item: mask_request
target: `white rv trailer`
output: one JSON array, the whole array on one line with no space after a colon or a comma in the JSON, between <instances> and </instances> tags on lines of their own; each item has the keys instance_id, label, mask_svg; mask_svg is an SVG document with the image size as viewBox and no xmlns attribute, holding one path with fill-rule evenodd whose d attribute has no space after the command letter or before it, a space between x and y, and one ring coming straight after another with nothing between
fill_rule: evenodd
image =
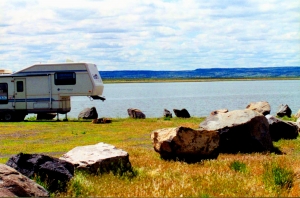
<instances>
[{"instance_id":1,"label":"white rv trailer","mask_svg":"<svg viewBox=\"0 0 300 198\"><path fill-rule=\"evenodd\" d=\"M56 113L65 114L71 110L70 96L87 96L93 99L99 99L104 101L106 99L102 95L104 87L102 80L96 65L95 64L81 63L63 63L59 64L37 64L14 73L0 75L0 119L7 121L16 121L23 120L28 113Z\"/></svg>"}]
</instances>

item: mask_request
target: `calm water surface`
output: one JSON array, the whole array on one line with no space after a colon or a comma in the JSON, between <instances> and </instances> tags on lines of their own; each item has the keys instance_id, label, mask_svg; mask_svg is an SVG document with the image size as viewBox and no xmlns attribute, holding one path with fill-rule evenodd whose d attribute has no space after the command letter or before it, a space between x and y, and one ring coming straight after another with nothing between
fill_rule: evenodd
<instances>
[{"instance_id":1,"label":"calm water surface","mask_svg":"<svg viewBox=\"0 0 300 198\"><path fill-rule=\"evenodd\" d=\"M147 117L162 117L164 108L173 112L173 108L178 109L186 108L192 116L208 116L210 112L214 110L226 108L230 110L243 109L251 102L264 101L268 101L271 106L271 114L275 115L280 104L288 104L294 114L300 109L299 97L300 93L300 80L276 80L274 81L233 81L211 82L189 82L167 83L136 83L114 84L105 84L104 95L107 101L91 101L86 97L71 97L71 104L72 108L70 113L68 113L68 117L76 118L81 110L87 107L96 107L99 117L128 117L127 108L137 108L143 111Z\"/></svg>"}]
</instances>

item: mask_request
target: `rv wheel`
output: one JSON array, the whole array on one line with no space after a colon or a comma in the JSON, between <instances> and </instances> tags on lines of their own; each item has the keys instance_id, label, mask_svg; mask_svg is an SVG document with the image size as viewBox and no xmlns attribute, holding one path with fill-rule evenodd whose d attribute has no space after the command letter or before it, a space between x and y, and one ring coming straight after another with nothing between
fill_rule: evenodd
<instances>
[{"instance_id":1,"label":"rv wheel","mask_svg":"<svg viewBox=\"0 0 300 198\"><path fill-rule=\"evenodd\" d=\"M14 113L8 112L4 114L4 121L13 121L13 114Z\"/></svg>"}]
</instances>

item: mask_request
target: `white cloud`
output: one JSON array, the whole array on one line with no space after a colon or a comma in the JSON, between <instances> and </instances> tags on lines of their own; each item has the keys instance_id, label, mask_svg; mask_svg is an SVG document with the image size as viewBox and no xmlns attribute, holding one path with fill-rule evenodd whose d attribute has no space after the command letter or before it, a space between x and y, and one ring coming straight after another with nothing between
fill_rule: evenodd
<instances>
[{"instance_id":1,"label":"white cloud","mask_svg":"<svg viewBox=\"0 0 300 198\"><path fill-rule=\"evenodd\" d=\"M5 11L0 13L0 67L9 66L13 71L38 62L64 62L68 60L94 62L100 67L108 70L139 69L170 70L183 69L194 69L202 67L246 67L269 66L300 66L300 37L299 18L300 2L293 0L268 0L264 1L256 0L235 0L222 2L218 0L205 1L201 0L177 0L171 1L156 0L148 1L124 0L126 1L108 0L97 1L93 0L55 0L51 1L35 0L22 1L16 0L0 0L0 8Z\"/></svg>"}]
</instances>

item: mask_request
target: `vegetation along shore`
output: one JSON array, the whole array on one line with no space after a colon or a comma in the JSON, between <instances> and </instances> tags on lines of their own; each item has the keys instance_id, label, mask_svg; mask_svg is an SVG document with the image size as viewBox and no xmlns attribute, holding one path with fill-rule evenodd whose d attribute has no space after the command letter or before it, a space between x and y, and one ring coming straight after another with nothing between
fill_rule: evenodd
<instances>
[{"instance_id":1,"label":"vegetation along shore","mask_svg":"<svg viewBox=\"0 0 300 198\"><path fill-rule=\"evenodd\" d=\"M280 80L295 79L299 80L300 72L300 66L296 67L269 67L247 68L201 68L193 70L162 71L144 70L129 70L107 71L100 71L101 76L105 83L111 83L134 82L189 82L216 81L220 81L253 80Z\"/></svg>"},{"instance_id":2,"label":"vegetation along shore","mask_svg":"<svg viewBox=\"0 0 300 198\"><path fill-rule=\"evenodd\" d=\"M104 84L115 83L156 83L175 82L209 82L228 81L256 81L275 80L300 80L300 77L256 77L246 77L244 78L124 78L108 79L104 78L102 79L104 83Z\"/></svg>"},{"instance_id":3,"label":"vegetation along shore","mask_svg":"<svg viewBox=\"0 0 300 198\"><path fill-rule=\"evenodd\" d=\"M52 192L52 196L75 196L152 197L159 196L178 197L183 196L204 197L227 196L233 197L250 196L283 196L300 197L300 138L292 140L280 140L273 144L283 153L256 153L220 154L217 159L188 164L184 162L163 160L154 150L150 137L151 132L155 129L183 126L197 129L204 118L193 117L188 119L173 118L169 119L163 118L132 119L128 118L113 118L110 124L92 124L90 120L86 121L70 120L65 122L61 121L37 121L33 119L23 122L1 122L1 133L0 162L5 163L13 155L20 153L42 153L55 157L59 157L76 146L89 145L104 142L115 146L128 152L133 169L131 173L121 175L110 173L105 173L101 175L92 175L77 171L74 178L69 182L66 192Z\"/></svg>"}]
</instances>

